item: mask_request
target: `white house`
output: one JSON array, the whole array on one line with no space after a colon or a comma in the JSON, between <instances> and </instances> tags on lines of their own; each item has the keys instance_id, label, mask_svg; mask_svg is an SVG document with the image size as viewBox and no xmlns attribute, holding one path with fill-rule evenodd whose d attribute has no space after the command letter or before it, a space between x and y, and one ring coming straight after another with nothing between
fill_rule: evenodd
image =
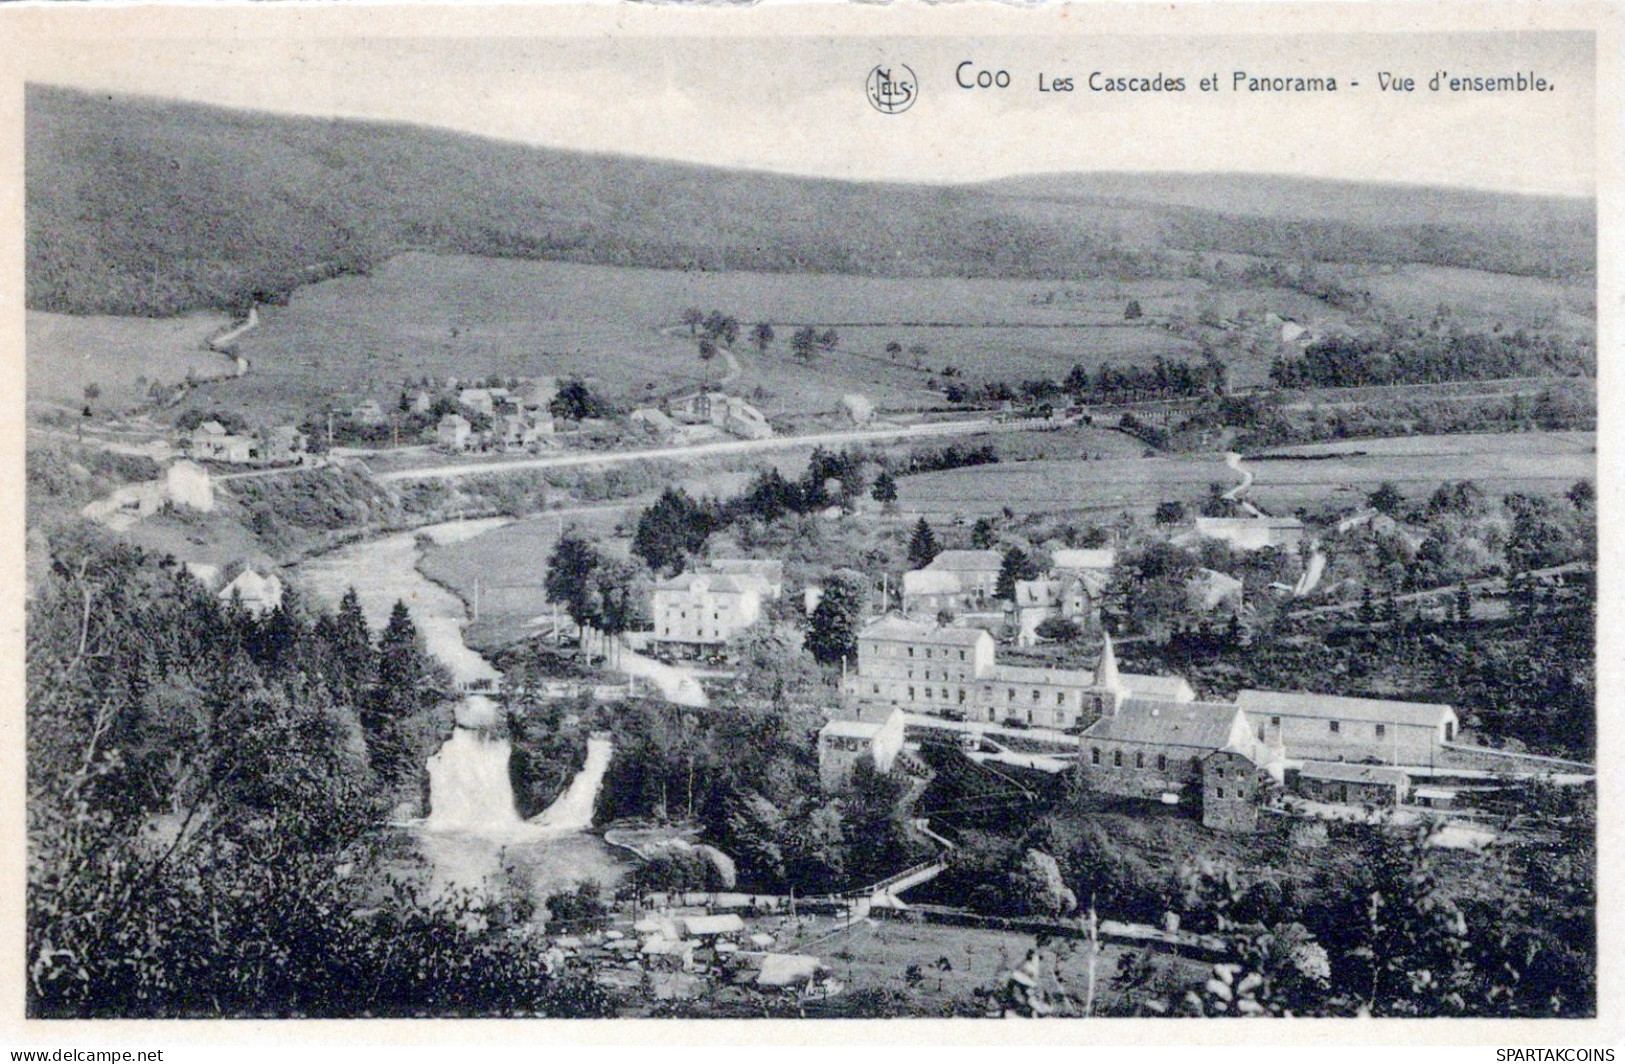
<instances>
[{"instance_id":1,"label":"white house","mask_svg":"<svg viewBox=\"0 0 1625 1064\"><path fill-rule=\"evenodd\" d=\"M190 452L193 459L216 461L233 464L251 464L259 460L260 450L258 441L250 436L230 433L219 422L210 420L202 423L192 434L190 441Z\"/></svg>"},{"instance_id":2,"label":"white house","mask_svg":"<svg viewBox=\"0 0 1625 1064\"><path fill-rule=\"evenodd\" d=\"M208 471L198 464L183 459L172 464L165 473L165 494L168 500L177 505L184 506L203 512L211 512L214 507L212 484Z\"/></svg>"},{"instance_id":3,"label":"white house","mask_svg":"<svg viewBox=\"0 0 1625 1064\"><path fill-rule=\"evenodd\" d=\"M859 763L867 762L879 774L889 773L903 747L905 732L904 713L894 709L883 721L832 720L819 731L818 750L821 789L826 793L835 793L849 789Z\"/></svg>"},{"instance_id":4,"label":"white house","mask_svg":"<svg viewBox=\"0 0 1625 1064\"><path fill-rule=\"evenodd\" d=\"M754 577L702 572L683 574L656 584L652 593L653 632L651 642L656 646L687 652L720 648L737 633L753 625L761 618L764 595L760 582Z\"/></svg>"},{"instance_id":5,"label":"white house","mask_svg":"<svg viewBox=\"0 0 1625 1064\"><path fill-rule=\"evenodd\" d=\"M470 443L471 426L468 420L457 414L446 414L438 423L436 434L437 446L446 451L459 452L466 450Z\"/></svg>"},{"instance_id":6,"label":"white house","mask_svg":"<svg viewBox=\"0 0 1625 1064\"><path fill-rule=\"evenodd\" d=\"M991 550L949 550L940 552L925 568L905 573L903 581L903 609L905 613L932 616L944 609L955 612L979 609L994 598L1003 558L999 552Z\"/></svg>"},{"instance_id":7,"label":"white house","mask_svg":"<svg viewBox=\"0 0 1625 1064\"><path fill-rule=\"evenodd\" d=\"M257 615L262 615L276 609L282 604L283 584L274 574L262 575L252 569L246 569L221 590L218 597L225 602L239 601L244 608Z\"/></svg>"}]
</instances>

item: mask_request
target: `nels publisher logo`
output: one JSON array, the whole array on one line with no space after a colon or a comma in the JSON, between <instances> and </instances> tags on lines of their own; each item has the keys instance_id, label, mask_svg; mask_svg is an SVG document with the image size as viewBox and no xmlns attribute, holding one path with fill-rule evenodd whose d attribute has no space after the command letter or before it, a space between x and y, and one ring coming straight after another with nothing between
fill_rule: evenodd
<instances>
[{"instance_id":1,"label":"nels publisher logo","mask_svg":"<svg viewBox=\"0 0 1625 1064\"><path fill-rule=\"evenodd\" d=\"M918 95L917 81L913 71L904 64L877 65L869 74L866 83L866 96L875 109L885 114L899 114L909 109L914 103Z\"/></svg>"}]
</instances>

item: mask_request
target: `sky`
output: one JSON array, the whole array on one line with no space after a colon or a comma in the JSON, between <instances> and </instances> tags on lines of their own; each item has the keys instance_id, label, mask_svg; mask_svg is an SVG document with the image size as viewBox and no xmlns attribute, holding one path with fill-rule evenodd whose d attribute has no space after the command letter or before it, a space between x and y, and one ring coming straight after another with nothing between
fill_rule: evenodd
<instances>
[{"instance_id":1,"label":"sky","mask_svg":"<svg viewBox=\"0 0 1625 1064\"><path fill-rule=\"evenodd\" d=\"M1279 31L1209 34L1110 33L1049 18L1038 33L878 35L800 22L793 33L745 34L736 18L665 33L598 20L595 30L542 34L534 20L498 33L449 9L423 8L417 16L327 27L318 19L243 17L229 24L137 22L119 32L59 20L27 48L23 74L28 80L282 112L405 121L541 145L842 178L955 183L1055 171L1241 171L1537 193L1593 195L1596 181L1594 40L1589 34L1546 32L1373 34ZM916 104L902 114L882 114L868 103L864 81L875 66L909 66L919 84ZM1485 94L1429 90L1435 74L1536 74L1555 86L1548 92ZM1253 76L1334 78L1336 93L1237 92L1237 71ZM1184 78L1184 92L1104 92L1088 87L1094 76ZM1380 88L1383 73L1415 81L1409 92ZM962 88L983 70L1009 87ZM1071 77L1074 92L1039 91L1045 85ZM1211 75L1218 91L1199 87Z\"/></svg>"}]
</instances>

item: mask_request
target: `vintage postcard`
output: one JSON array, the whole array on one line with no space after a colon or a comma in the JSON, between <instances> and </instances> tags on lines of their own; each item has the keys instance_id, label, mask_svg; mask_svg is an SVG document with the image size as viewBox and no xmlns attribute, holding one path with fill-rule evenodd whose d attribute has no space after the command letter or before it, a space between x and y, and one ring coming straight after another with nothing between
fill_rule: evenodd
<instances>
[{"instance_id":1,"label":"vintage postcard","mask_svg":"<svg viewBox=\"0 0 1625 1064\"><path fill-rule=\"evenodd\" d=\"M1618 354L1619 10L1593 5L779 5L749 8L592 5L20 5L1 10L5 376L12 405L7 614L5 1042L18 1048L266 1043L813 1041L901 1042L1381 1043L1569 1048L1511 1060L1609 1061L1620 1040L1617 789L1600 769L1619 740L1602 711L1621 679L1608 625L1610 353Z\"/></svg>"}]
</instances>

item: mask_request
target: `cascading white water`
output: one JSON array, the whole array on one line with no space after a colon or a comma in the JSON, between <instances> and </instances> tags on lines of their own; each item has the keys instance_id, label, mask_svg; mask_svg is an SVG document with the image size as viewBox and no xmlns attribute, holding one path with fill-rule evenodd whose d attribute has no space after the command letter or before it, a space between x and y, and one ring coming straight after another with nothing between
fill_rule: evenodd
<instances>
[{"instance_id":1,"label":"cascading white water","mask_svg":"<svg viewBox=\"0 0 1625 1064\"><path fill-rule=\"evenodd\" d=\"M510 744L505 740L491 738L470 729L457 727L447 742L427 762L430 785L430 807L425 826L432 831L506 832L518 828L522 822L516 810L509 772Z\"/></svg>"},{"instance_id":2,"label":"cascading white water","mask_svg":"<svg viewBox=\"0 0 1625 1064\"><path fill-rule=\"evenodd\" d=\"M529 822L534 826L556 832L584 831L591 827L596 798L613 751L613 746L609 739L595 736L589 739L583 767L574 777L564 793L549 807Z\"/></svg>"},{"instance_id":3,"label":"cascading white water","mask_svg":"<svg viewBox=\"0 0 1625 1064\"><path fill-rule=\"evenodd\" d=\"M463 849L543 841L555 846L591 827L594 803L613 749L608 738L590 738L585 763L558 801L529 822L519 817L509 775L510 743L491 736L499 717L497 702L483 695L469 695L457 706L455 731L427 763L430 785L428 816L419 823L427 835L460 852L446 861L461 865L469 860ZM468 616L461 601L417 572L418 535L440 542L457 542L504 524L504 518L433 526L352 545L300 565L300 584L335 605L350 586L356 588L371 625L383 626L395 601L405 601L430 650L462 684L500 679L495 667L463 643L462 632Z\"/></svg>"}]
</instances>

